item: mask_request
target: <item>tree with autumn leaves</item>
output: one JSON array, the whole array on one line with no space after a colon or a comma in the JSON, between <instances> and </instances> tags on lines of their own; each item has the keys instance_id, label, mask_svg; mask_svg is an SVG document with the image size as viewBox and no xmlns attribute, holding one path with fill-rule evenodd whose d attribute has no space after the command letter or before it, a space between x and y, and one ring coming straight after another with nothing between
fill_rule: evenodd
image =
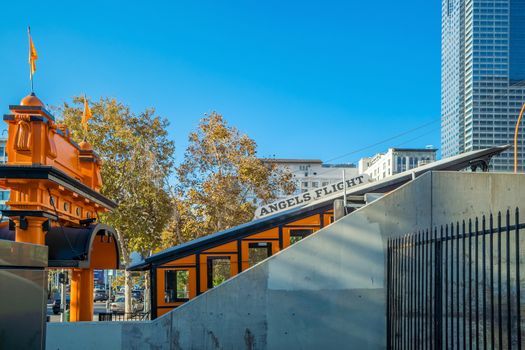
<instances>
[{"instance_id":1,"label":"tree with autumn leaves","mask_svg":"<svg viewBox=\"0 0 525 350\"><path fill-rule=\"evenodd\" d=\"M113 99L103 98L98 101L90 101L92 117L89 123L89 132L85 133L81 125L83 97L75 97L72 102L63 104L58 110L61 119L70 129L72 138L78 142L86 139L101 158L102 162L101 174L103 181L102 194L118 203L116 210L100 216L101 222L114 226L120 237L124 263L129 265L131 252L137 252L144 258L156 251L241 224L252 219L257 204L263 204L273 201L279 192L291 193L296 189L290 173L277 169L273 163L266 163L257 157L255 141L228 124L220 114L214 112L200 120L197 130L189 134L189 144L182 162L177 168L174 163L174 142L169 139L167 131L168 120L157 115L152 108L139 113L132 112L129 107ZM176 184L169 184L171 174L176 174Z\"/></svg>"},{"instance_id":2,"label":"tree with autumn leaves","mask_svg":"<svg viewBox=\"0 0 525 350\"><path fill-rule=\"evenodd\" d=\"M161 239L161 233L171 218L172 212L170 208L171 197L168 180L174 169L174 143L168 137L166 129L169 121L156 115L154 110L148 109L138 114L134 113L126 106L113 99L102 99L96 102L91 102L92 119L90 120L88 133L84 132L81 125L82 107L83 98L76 97L72 104L66 103L60 108L61 118L71 131L71 137L79 143L85 138L91 145L102 161L101 174L103 181L101 193L116 202L119 206L110 213L101 215L101 221L112 226L118 231L124 251L123 258L125 263L129 263L129 254L134 251L145 257L158 247Z\"/></svg>"},{"instance_id":3,"label":"tree with autumn leaves","mask_svg":"<svg viewBox=\"0 0 525 350\"><path fill-rule=\"evenodd\" d=\"M167 180L173 171L174 163L174 143L168 137L166 128L168 124L167 120L156 115L154 109L148 109L140 113L134 113L126 106L113 99L103 99L91 103L92 118L89 124L89 132L85 133L81 125L83 97L75 97L72 103L66 103L58 109L61 119L70 129L72 138L78 142L84 139L90 143L102 161L101 174L103 181L101 193L116 202L118 206L114 211L100 215L100 221L114 227L118 233L122 249L121 256L125 265L130 264L130 253L137 252L144 258L160 246L162 232L171 218L172 212L170 205L172 200ZM128 271L126 274L126 312L131 311L131 279Z\"/></svg>"},{"instance_id":4,"label":"tree with autumn leaves","mask_svg":"<svg viewBox=\"0 0 525 350\"><path fill-rule=\"evenodd\" d=\"M220 114L214 112L202 119L197 130L189 134L189 145L185 153L184 160L176 169L178 183L175 188L176 192L174 199L174 216L164 235L163 247L171 246L235 226L252 220L257 204L264 204L275 200L279 192L288 194L295 192L295 184L292 180L292 174L276 167L274 163L266 163L257 157L256 143L236 128L228 125Z\"/></svg>"}]
</instances>

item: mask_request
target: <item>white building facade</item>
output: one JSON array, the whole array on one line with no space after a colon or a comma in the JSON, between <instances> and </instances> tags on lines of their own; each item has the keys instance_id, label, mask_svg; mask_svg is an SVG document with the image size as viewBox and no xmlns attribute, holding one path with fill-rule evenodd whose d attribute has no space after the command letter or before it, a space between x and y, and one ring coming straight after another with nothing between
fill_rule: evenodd
<instances>
[{"instance_id":1,"label":"white building facade","mask_svg":"<svg viewBox=\"0 0 525 350\"><path fill-rule=\"evenodd\" d=\"M276 164L281 169L290 171L296 184L296 190L295 194L303 193L313 189L325 186L342 181L343 177L343 169L346 178L356 177L359 173L357 167L353 164L324 164L321 160L309 159L262 159L266 163ZM279 195L279 199L290 196L283 193Z\"/></svg>"},{"instance_id":2,"label":"white building facade","mask_svg":"<svg viewBox=\"0 0 525 350\"><path fill-rule=\"evenodd\" d=\"M389 148L386 153L381 153L369 158L366 157L359 160L358 167L359 174L367 174L372 180L380 180L398 173L415 168L422 165L427 164L436 160L436 155L437 149L431 148L414 149L400 148Z\"/></svg>"}]
</instances>

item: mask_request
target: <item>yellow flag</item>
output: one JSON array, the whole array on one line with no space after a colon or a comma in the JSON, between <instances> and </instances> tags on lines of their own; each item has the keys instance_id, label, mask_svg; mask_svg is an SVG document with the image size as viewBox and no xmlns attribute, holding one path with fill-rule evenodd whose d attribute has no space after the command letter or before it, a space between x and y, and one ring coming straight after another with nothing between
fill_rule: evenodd
<instances>
[{"instance_id":1,"label":"yellow flag","mask_svg":"<svg viewBox=\"0 0 525 350\"><path fill-rule=\"evenodd\" d=\"M29 55L30 75L31 80L33 78L32 77L36 70L36 60L38 59L38 55L35 47L33 43L30 31L30 28L28 28L29 42Z\"/></svg>"},{"instance_id":2,"label":"yellow flag","mask_svg":"<svg viewBox=\"0 0 525 350\"><path fill-rule=\"evenodd\" d=\"M85 131L87 132L88 130L88 120L92 117L92 113L90 109L89 105L86 98L84 96L84 110L82 118L82 125Z\"/></svg>"}]
</instances>

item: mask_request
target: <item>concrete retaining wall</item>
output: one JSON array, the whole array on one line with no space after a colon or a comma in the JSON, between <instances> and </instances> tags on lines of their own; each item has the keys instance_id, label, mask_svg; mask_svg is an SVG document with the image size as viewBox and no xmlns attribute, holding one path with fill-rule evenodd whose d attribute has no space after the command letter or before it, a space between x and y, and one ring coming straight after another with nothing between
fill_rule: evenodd
<instances>
[{"instance_id":1,"label":"concrete retaining wall","mask_svg":"<svg viewBox=\"0 0 525 350\"><path fill-rule=\"evenodd\" d=\"M49 324L47 341L48 349L291 349L384 349L386 340L385 297L385 252L386 239L416 230L518 206L525 198L525 175L478 173L441 172L424 175L296 244L152 322Z\"/></svg>"}]
</instances>

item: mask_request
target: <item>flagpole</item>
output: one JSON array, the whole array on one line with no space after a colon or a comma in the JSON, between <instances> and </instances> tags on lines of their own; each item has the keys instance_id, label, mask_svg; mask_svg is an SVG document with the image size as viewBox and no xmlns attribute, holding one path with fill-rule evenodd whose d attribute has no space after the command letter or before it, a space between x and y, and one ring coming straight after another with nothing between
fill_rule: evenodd
<instances>
[{"instance_id":1,"label":"flagpole","mask_svg":"<svg viewBox=\"0 0 525 350\"><path fill-rule=\"evenodd\" d=\"M84 134L83 141L86 142L87 140L87 132L86 127L83 122L82 124L83 134ZM86 112L86 105L87 101L86 98L86 94L84 94L84 110L82 119L86 118L84 116Z\"/></svg>"},{"instance_id":2,"label":"flagpole","mask_svg":"<svg viewBox=\"0 0 525 350\"><path fill-rule=\"evenodd\" d=\"M31 94L34 94L34 91L33 76L31 62L31 39L30 26L28 26L28 33L29 51L29 62L30 74L31 90Z\"/></svg>"}]
</instances>

